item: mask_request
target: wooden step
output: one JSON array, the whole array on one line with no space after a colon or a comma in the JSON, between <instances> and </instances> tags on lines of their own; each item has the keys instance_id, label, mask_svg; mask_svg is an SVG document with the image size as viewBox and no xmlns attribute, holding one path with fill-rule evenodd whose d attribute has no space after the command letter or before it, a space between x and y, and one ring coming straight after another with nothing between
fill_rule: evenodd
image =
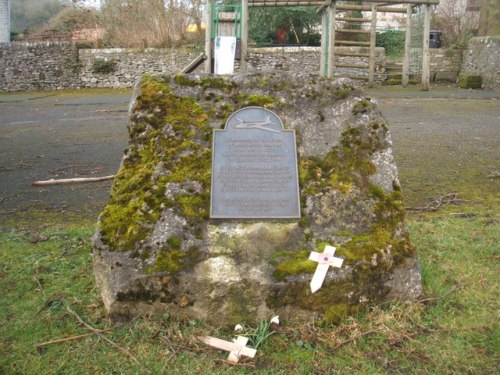
<instances>
[{"instance_id":1,"label":"wooden step","mask_svg":"<svg viewBox=\"0 0 500 375\"><path fill-rule=\"evenodd\" d=\"M363 18L359 18L343 17L339 17L341 18L336 18L337 21L345 21L352 22L367 23L371 23L371 19Z\"/></svg>"},{"instance_id":2,"label":"wooden step","mask_svg":"<svg viewBox=\"0 0 500 375\"><path fill-rule=\"evenodd\" d=\"M336 64L333 66L337 67L354 68L364 69L368 69L370 67L367 65L362 65L344 64Z\"/></svg>"},{"instance_id":3,"label":"wooden step","mask_svg":"<svg viewBox=\"0 0 500 375\"><path fill-rule=\"evenodd\" d=\"M338 32L347 33L364 34L369 34L372 32L369 30L365 30L347 29L337 29L334 31Z\"/></svg>"},{"instance_id":4,"label":"wooden step","mask_svg":"<svg viewBox=\"0 0 500 375\"><path fill-rule=\"evenodd\" d=\"M359 53L341 52L337 52L336 51L335 56L343 56L360 57L368 57L371 55L369 54Z\"/></svg>"},{"instance_id":5,"label":"wooden step","mask_svg":"<svg viewBox=\"0 0 500 375\"><path fill-rule=\"evenodd\" d=\"M334 78L346 78L358 80L364 80L368 81L369 80L368 76L352 76L338 75L334 75Z\"/></svg>"},{"instance_id":6,"label":"wooden step","mask_svg":"<svg viewBox=\"0 0 500 375\"><path fill-rule=\"evenodd\" d=\"M339 40L335 40L335 44L345 45L356 46L370 46L370 42L351 41Z\"/></svg>"}]
</instances>

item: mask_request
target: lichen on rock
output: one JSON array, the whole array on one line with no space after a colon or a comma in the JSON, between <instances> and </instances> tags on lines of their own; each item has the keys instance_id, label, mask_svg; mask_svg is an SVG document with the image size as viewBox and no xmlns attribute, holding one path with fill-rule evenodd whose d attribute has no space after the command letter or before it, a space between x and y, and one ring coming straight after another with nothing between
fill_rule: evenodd
<instances>
[{"instance_id":1,"label":"lichen on rock","mask_svg":"<svg viewBox=\"0 0 500 375\"><path fill-rule=\"evenodd\" d=\"M333 81L310 75L277 73L216 77L209 75L144 76L134 92L129 119L129 145L112 188L110 200L100 216L94 242L94 270L106 307L111 314L134 314L163 311L205 319L221 324L258 321L276 313L295 320L313 316L331 321L336 321L371 304L402 298L415 298L422 291L416 254L404 226L404 210L388 127L373 101L351 81L344 79ZM213 129L221 128L230 114L244 107L257 105L270 109L281 118L286 128L295 130L297 137L299 180L302 218L295 220L230 220L209 218L211 167L211 142ZM337 247L336 255L344 259L343 267L329 272L321 289L313 295L308 286L317 264L308 259L311 251L323 251L327 243Z\"/></svg>"}]
</instances>

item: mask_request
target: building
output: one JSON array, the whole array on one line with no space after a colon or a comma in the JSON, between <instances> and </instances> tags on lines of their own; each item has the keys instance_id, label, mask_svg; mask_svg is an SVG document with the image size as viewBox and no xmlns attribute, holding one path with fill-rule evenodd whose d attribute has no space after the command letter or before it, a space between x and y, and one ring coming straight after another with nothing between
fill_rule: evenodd
<instances>
[{"instance_id":1,"label":"building","mask_svg":"<svg viewBox=\"0 0 500 375\"><path fill-rule=\"evenodd\" d=\"M10 42L10 0L0 0L0 42Z\"/></svg>"}]
</instances>

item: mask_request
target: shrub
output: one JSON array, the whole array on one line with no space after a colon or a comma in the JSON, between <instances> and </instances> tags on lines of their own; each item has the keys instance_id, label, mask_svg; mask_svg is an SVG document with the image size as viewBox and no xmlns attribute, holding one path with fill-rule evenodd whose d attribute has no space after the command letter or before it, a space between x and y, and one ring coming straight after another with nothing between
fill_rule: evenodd
<instances>
[{"instance_id":1,"label":"shrub","mask_svg":"<svg viewBox=\"0 0 500 375\"><path fill-rule=\"evenodd\" d=\"M404 52L405 44L405 32L396 30L390 30L382 32L378 32L376 38L376 47L384 47L385 49L386 56L391 57L399 57L403 56Z\"/></svg>"},{"instance_id":2,"label":"shrub","mask_svg":"<svg viewBox=\"0 0 500 375\"><path fill-rule=\"evenodd\" d=\"M116 70L116 66L117 64L115 60L109 60L101 58L98 58L93 61L92 66L92 71L95 73L101 73L108 74L113 72Z\"/></svg>"}]
</instances>

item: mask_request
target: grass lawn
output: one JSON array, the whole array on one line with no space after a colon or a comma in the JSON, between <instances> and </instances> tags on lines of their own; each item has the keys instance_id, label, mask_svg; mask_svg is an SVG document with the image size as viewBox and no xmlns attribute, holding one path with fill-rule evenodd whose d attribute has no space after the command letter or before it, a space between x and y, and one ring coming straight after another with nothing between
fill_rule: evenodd
<instances>
[{"instance_id":1,"label":"grass lawn","mask_svg":"<svg viewBox=\"0 0 500 375\"><path fill-rule=\"evenodd\" d=\"M95 374L192 373L215 374L227 373L312 374L334 373L491 374L499 371L498 285L496 278L498 273L500 225L493 209L469 205L455 206L449 205L434 213L410 213L407 221L412 238L420 253L425 293L419 301L395 303L389 306L377 307L348 318L339 325L317 326L314 322L301 326L292 326L285 323L270 328L275 332L260 346L255 360L242 360L238 366L228 366L223 352L209 349L194 338L198 335L210 335L231 339L235 335L231 330L210 326L198 321L163 316L141 317L129 322L111 322L107 318L93 279L90 240L94 228L90 225L68 225L36 230L15 230L0 234L0 288L3 297L0 306L0 374ZM92 333L80 320L97 329L106 330L101 337L94 334L63 342L37 346L42 343Z\"/></svg>"}]
</instances>

